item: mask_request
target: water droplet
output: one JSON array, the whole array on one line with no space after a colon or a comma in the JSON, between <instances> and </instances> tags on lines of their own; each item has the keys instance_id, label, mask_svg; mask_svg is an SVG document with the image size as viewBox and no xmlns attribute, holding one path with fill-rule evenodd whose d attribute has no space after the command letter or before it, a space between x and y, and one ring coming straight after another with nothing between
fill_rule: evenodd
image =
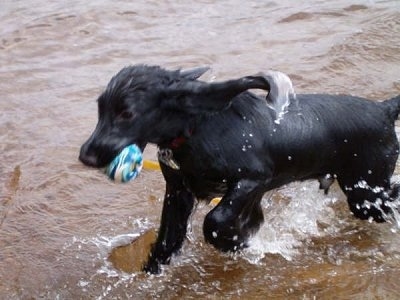
<instances>
[{"instance_id":1,"label":"water droplet","mask_svg":"<svg viewBox=\"0 0 400 300\"><path fill-rule=\"evenodd\" d=\"M382 187L377 186L373 188L372 187L372 191L377 194L384 190L384 188ZM379 198L378 197L376 201L382 200Z\"/></svg>"},{"instance_id":2,"label":"water droplet","mask_svg":"<svg viewBox=\"0 0 400 300\"><path fill-rule=\"evenodd\" d=\"M346 139L344 139L344 143L347 143L349 141Z\"/></svg>"},{"instance_id":3,"label":"water droplet","mask_svg":"<svg viewBox=\"0 0 400 300\"><path fill-rule=\"evenodd\" d=\"M372 174L372 170L368 170L368 174Z\"/></svg>"},{"instance_id":4,"label":"water droplet","mask_svg":"<svg viewBox=\"0 0 400 300\"><path fill-rule=\"evenodd\" d=\"M293 159L292 158L291 156L288 156L288 159L289 161Z\"/></svg>"},{"instance_id":5,"label":"water droplet","mask_svg":"<svg viewBox=\"0 0 400 300\"><path fill-rule=\"evenodd\" d=\"M217 238L218 235L217 234L214 230L212 233L212 236L215 238Z\"/></svg>"},{"instance_id":6,"label":"water droplet","mask_svg":"<svg viewBox=\"0 0 400 300\"><path fill-rule=\"evenodd\" d=\"M84 287L88 285L90 283L88 281L80 280L78 283L78 284L80 287Z\"/></svg>"}]
</instances>

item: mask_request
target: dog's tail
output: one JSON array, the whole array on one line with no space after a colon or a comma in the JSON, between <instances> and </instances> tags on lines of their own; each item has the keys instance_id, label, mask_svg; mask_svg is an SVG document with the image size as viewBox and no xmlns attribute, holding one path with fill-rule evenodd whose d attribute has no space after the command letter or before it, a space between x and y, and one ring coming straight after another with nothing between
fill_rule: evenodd
<instances>
[{"instance_id":1,"label":"dog's tail","mask_svg":"<svg viewBox=\"0 0 400 300\"><path fill-rule=\"evenodd\" d=\"M267 105L276 112L276 116L275 123L278 125L286 112L291 100L296 97L291 79L285 74L281 72L277 71L268 71L267 73L263 73L262 76L266 79L270 86L270 90L266 98Z\"/></svg>"},{"instance_id":2,"label":"dog's tail","mask_svg":"<svg viewBox=\"0 0 400 300\"><path fill-rule=\"evenodd\" d=\"M392 119L394 120L398 119L398 117L400 113L400 95L397 96L392 98L391 98L382 102L387 108Z\"/></svg>"}]
</instances>

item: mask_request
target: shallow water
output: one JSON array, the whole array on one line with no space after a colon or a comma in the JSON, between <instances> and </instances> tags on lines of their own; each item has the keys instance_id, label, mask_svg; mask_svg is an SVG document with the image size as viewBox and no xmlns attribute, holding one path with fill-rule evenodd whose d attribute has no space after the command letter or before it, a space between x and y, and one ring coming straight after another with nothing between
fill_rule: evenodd
<instances>
[{"instance_id":1,"label":"shallow water","mask_svg":"<svg viewBox=\"0 0 400 300\"><path fill-rule=\"evenodd\" d=\"M221 80L273 69L287 73L292 78L296 92L348 93L380 100L400 94L400 1L390 1L308 1L304 4L292 1L173 1L117 1L105 0L88 3L82 0L64 1L19 1L3 0L0 4L0 189L0 298L15 299L44 298L48 299L201 298L227 298L360 299L400 299L400 233L396 223L379 225L355 220L348 211L343 195L335 185L328 197L318 190L317 182L297 183L281 189L263 202L266 222L246 252L233 256L222 255L205 243L201 233L202 218L211 207L201 206L193 217L192 232L181 253L159 276L147 276L140 273L127 274L117 269L106 259L113 249L158 226L160 217L164 183L159 171L144 171L135 181L125 185L112 184L99 172L84 167L77 160L79 148L94 128L97 116L95 99L113 75L123 66L136 63L158 64L169 68L190 67L208 65L213 69L204 76L204 80ZM155 150L149 147L145 154L153 159ZM394 176L400 181L398 166Z\"/></svg>"}]
</instances>

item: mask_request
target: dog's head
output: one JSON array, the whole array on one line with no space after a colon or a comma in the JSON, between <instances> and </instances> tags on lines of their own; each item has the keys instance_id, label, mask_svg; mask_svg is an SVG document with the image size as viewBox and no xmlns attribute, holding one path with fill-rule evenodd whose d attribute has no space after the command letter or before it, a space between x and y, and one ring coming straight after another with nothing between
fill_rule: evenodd
<instances>
[{"instance_id":1,"label":"dog's head","mask_svg":"<svg viewBox=\"0 0 400 300\"><path fill-rule=\"evenodd\" d=\"M138 65L124 68L112 78L107 87L98 99L98 123L90 138L81 146L80 159L84 164L95 167L102 167L106 165L125 147L130 144L136 144L143 150L147 143L160 144L182 134L194 115L226 109L234 97L246 90L255 88L270 91L270 85L264 76L249 76L234 80L216 83L208 83L197 80L209 68L201 68L185 71L169 71L153 66Z\"/></svg>"}]
</instances>

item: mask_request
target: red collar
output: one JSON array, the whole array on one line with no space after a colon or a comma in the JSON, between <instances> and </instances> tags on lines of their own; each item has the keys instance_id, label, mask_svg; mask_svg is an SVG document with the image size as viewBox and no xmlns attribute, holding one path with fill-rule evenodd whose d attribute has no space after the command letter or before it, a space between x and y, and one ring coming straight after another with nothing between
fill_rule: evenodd
<instances>
[{"instance_id":1,"label":"red collar","mask_svg":"<svg viewBox=\"0 0 400 300\"><path fill-rule=\"evenodd\" d=\"M192 128L191 130L188 130L187 133L177 137L173 139L172 140L170 143L169 148L174 149L180 148L182 145L186 143L186 142L190 137L193 133L193 132Z\"/></svg>"},{"instance_id":2,"label":"red collar","mask_svg":"<svg viewBox=\"0 0 400 300\"><path fill-rule=\"evenodd\" d=\"M179 148L180 147L186 142L187 138L184 136L179 136L175 138L171 141L170 146L170 148L175 149Z\"/></svg>"}]
</instances>

